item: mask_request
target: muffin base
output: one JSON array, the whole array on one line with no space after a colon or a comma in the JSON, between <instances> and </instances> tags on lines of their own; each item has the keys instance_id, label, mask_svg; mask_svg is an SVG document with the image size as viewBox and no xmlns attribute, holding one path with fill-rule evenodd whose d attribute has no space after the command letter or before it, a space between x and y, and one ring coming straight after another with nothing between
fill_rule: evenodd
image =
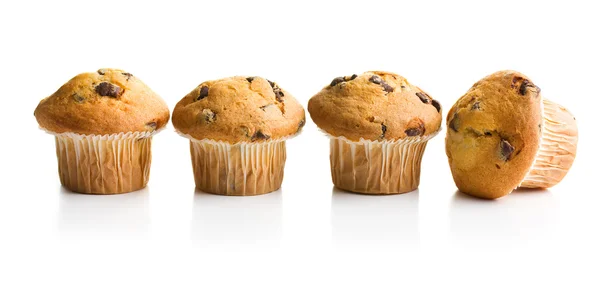
<instances>
[{"instance_id":1,"label":"muffin base","mask_svg":"<svg viewBox=\"0 0 600 288\"><path fill-rule=\"evenodd\" d=\"M239 196L247 196L265 194L280 189L283 178L286 155L285 140L275 140L258 143L244 143L230 144L219 141L190 139L190 149L196 189L213 194Z\"/></svg>"},{"instance_id":2,"label":"muffin base","mask_svg":"<svg viewBox=\"0 0 600 288\"><path fill-rule=\"evenodd\" d=\"M547 99L543 99L543 112L542 136L536 158L529 172L522 182L518 187L531 188L548 188L553 186L560 182L566 175L575 160L578 138L578 133L576 123L572 114L563 107Z\"/></svg>"},{"instance_id":3,"label":"muffin base","mask_svg":"<svg viewBox=\"0 0 600 288\"><path fill-rule=\"evenodd\" d=\"M151 138L154 133L148 132L131 132L107 135L84 135L73 133L67 133L55 134L59 173L61 184L66 188L74 192L89 194L118 194L130 192L144 188L148 184L151 160Z\"/></svg>"},{"instance_id":4,"label":"muffin base","mask_svg":"<svg viewBox=\"0 0 600 288\"><path fill-rule=\"evenodd\" d=\"M391 141L372 141L362 139L358 142L349 140L343 137L336 137L330 136L330 165L333 184L340 189L363 194L398 194L412 191L418 188L420 181L421 160L428 141L435 136L437 133L421 137L410 137L406 139Z\"/></svg>"}]
</instances>

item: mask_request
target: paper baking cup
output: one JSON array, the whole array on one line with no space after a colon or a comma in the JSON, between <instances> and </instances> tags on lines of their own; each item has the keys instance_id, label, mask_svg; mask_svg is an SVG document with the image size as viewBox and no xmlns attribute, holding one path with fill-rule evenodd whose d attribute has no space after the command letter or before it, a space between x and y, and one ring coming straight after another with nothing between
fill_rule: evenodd
<instances>
[{"instance_id":1,"label":"paper baking cup","mask_svg":"<svg viewBox=\"0 0 600 288\"><path fill-rule=\"evenodd\" d=\"M573 115L565 108L544 98L543 103L543 115L542 136L540 145L533 165L525 178L520 185L520 187L531 188L548 188L554 186L562 180L572 165L576 155L578 136L576 124Z\"/></svg>"},{"instance_id":2,"label":"paper baking cup","mask_svg":"<svg viewBox=\"0 0 600 288\"><path fill-rule=\"evenodd\" d=\"M105 135L84 135L73 133L64 133L58 134L49 132L55 135L59 174L62 185L71 191L89 194L116 194L134 191L145 187L149 178L151 159L151 138L157 132L133 132Z\"/></svg>"},{"instance_id":3,"label":"paper baking cup","mask_svg":"<svg viewBox=\"0 0 600 288\"><path fill-rule=\"evenodd\" d=\"M375 141L367 140L351 141L343 137L335 137L330 135L330 164L333 184L340 189L366 194L395 194L409 192L418 188L420 180L421 160L428 141L440 131L423 137L414 137L393 141Z\"/></svg>"},{"instance_id":4,"label":"paper baking cup","mask_svg":"<svg viewBox=\"0 0 600 288\"><path fill-rule=\"evenodd\" d=\"M246 142L231 144L219 141L207 140L197 140L186 135L182 135L190 140L190 147L195 183L197 189L213 194L245 196L265 194L279 189L283 180L286 151L285 140L288 138L256 143L250 143Z\"/></svg>"}]
</instances>

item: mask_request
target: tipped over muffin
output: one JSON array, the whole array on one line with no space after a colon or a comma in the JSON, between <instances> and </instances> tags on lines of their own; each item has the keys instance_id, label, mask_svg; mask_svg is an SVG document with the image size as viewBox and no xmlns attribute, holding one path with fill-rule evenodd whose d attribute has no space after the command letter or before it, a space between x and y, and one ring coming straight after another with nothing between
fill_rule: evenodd
<instances>
[{"instance_id":1,"label":"tipped over muffin","mask_svg":"<svg viewBox=\"0 0 600 288\"><path fill-rule=\"evenodd\" d=\"M565 176L572 164L576 154L577 138L577 128L574 117L563 107L542 97L540 88L528 77L516 71L499 71L483 78L472 86L455 104L448 113L447 120L446 152L454 180L459 190L467 194L481 198L494 199L507 195L517 187L540 188L548 188L558 183Z\"/></svg>"},{"instance_id":2,"label":"tipped over muffin","mask_svg":"<svg viewBox=\"0 0 600 288\"><path fill-rule=\"evenodd\" d=\"M169 110L165 102L146 85L130 73L116 69L100 69L96 72L83 73L76 76L59 88L55 93L41 101L35 110L34 114L41 128L55 135L60 179L63 186L75 192L91 194L118 194L137 190L147 186L151 160L151 138L159 130L166 125L169 119Z\"/></svg>"},{"instance_id":3,"label":"tipped over muffin","mask_svg":"<svg viewBox=\"0 0 600 288\"><path fill-rule=\"evenodd\" d=\"M387 72L372 71L361 74L334 78L331 83L310 99L308 106L309 113L316 125L330 136L330 161L333 184L338 188L354 192L369 194L393 194L411 191L419 187L421 160L428 140L437 134L441 125L441 105L420 88L411 84L402 76Z\"/></svg>"},{"instance_id":4,"label":"tipped over muffin","mask_svg":"<svg viewBox=\"0 0 600 288\"><path fill-rule=\"evenodd\" d=\"M268 193L279 189L282 183L286 156L285 140L298 133L305 123L305 111L292 95L278 86L275 82L259 77L236 76L217 80L203 82L177 103L172 116L173 125L180 134L190 139L190 147L196 187L200 190L211 193L226 195L255 195Z\"/></svg>"}]
</instances>

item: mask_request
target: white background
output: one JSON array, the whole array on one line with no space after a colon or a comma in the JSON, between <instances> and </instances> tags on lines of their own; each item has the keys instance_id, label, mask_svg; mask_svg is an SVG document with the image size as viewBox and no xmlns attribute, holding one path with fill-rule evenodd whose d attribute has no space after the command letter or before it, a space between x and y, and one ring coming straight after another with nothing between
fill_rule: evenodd
<instances>
[{"instance_id":1,"label":"white background","mask_svg":"<svg viewBox=\"0 0 600 288\"><path fill-rule=\"evenodd\" d=\"M600 16L594 1L438 1L388 1L276 1L256 1L136 2L114 1L3 1L0 5L0 75L2 139L1 144L0 243L0 287L140 287L145 286L172 287L310 287L455 286L466 287L547 286L578 287L599 285L600 248L597 138ZM514 69L527 74L542 88L543 95L569 108L577 117L580 135L577 161L563 182L548 191L519 191L496 201L478 200L456 192L444 151L445 131L430 142L424 157L419 192L383 197L363 196L336 191L329 180L328 141L309 119L302 135L288 142L288 158L282 190L265 196L239 198L195 193L187 140L176 135L171 126L154 138L150 186L140 192L108 197L73 194L60 188L53 137L40 131L32 114L38 102L78 73L116 66L134 74L160 94L171 108L201 81L235 75L260 75L276 81L306 105L308 99L337 76L372 70L386 70L399 73L440 101L445 112L475 81L499 69Z\"/></svg>"}]
</instances>

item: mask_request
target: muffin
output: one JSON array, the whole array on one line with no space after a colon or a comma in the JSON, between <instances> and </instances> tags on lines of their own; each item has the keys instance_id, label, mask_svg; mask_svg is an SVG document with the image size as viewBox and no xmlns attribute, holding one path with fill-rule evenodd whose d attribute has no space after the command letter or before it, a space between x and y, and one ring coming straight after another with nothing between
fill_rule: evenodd
<instances>
[{"instance_id":1,"label":"muffin","mask_svg":"<svg viewBox=\"0 0 600 288\"><path fill-rule=\"evenodd\" d=\"M499 71L484 78L473 85L454 105L447 114L446 152L454 180L460 191L476 197L491 199L502 197L512 192L516 187L539 188L548 188L560 182L567 173L575 158L578 135L575 119L565 108L542 97L539 87L528 77L516 71Z\"/></svg>"},{"instance_id":2,"label":"muffin","mask_svg":"<svg viewBox=\"0 0 600 288\"><path fill-rule=\"evenodd\" d=\"M151 160L151 140L153 135L166 125L169 119L169 110L165 102L141 81L130 73L116 69L101 69L96 72L79 74L60 87L55 93L41 101L35 110L34 115L42 129L55 136L60 180L63 186L72 191L89 194L117 194L138 190L145 187L148 183Z\"/></svg>"},{"instance_id":3,"label":"muffin","mask_svg":"<svg viewBox=\"0 0 600 288\"><path fill-rule=\"evenodd\" d=\"M195 182L197 189L214 194L243 196L265 194L279 189L283 180L286 151L285 141L299 132L305 123L305 113L302 107L291 94L279 87L276 83L260 77L251 77L238 76L203 82L177 103L172 116L173 125L180 134L190 140L190 149Z\"/></svg>"},{"instance_id":4,"label":"muffin","mask_svg":"<svg viewBox=\"0 0 600 288\"><path fill-rule=\"evenodd\" d=\"M330 138L330 161L333 184L340 189L367 194L396 194L415 190L419 186L421 160L428 140L437 135L441 125L441 105L418 87L411 84L404 78L394 73L373 71L362 74L335 78L332 82L311 98L308 104L308 110L312 119Z\"/></svg>"}]
</instances>

